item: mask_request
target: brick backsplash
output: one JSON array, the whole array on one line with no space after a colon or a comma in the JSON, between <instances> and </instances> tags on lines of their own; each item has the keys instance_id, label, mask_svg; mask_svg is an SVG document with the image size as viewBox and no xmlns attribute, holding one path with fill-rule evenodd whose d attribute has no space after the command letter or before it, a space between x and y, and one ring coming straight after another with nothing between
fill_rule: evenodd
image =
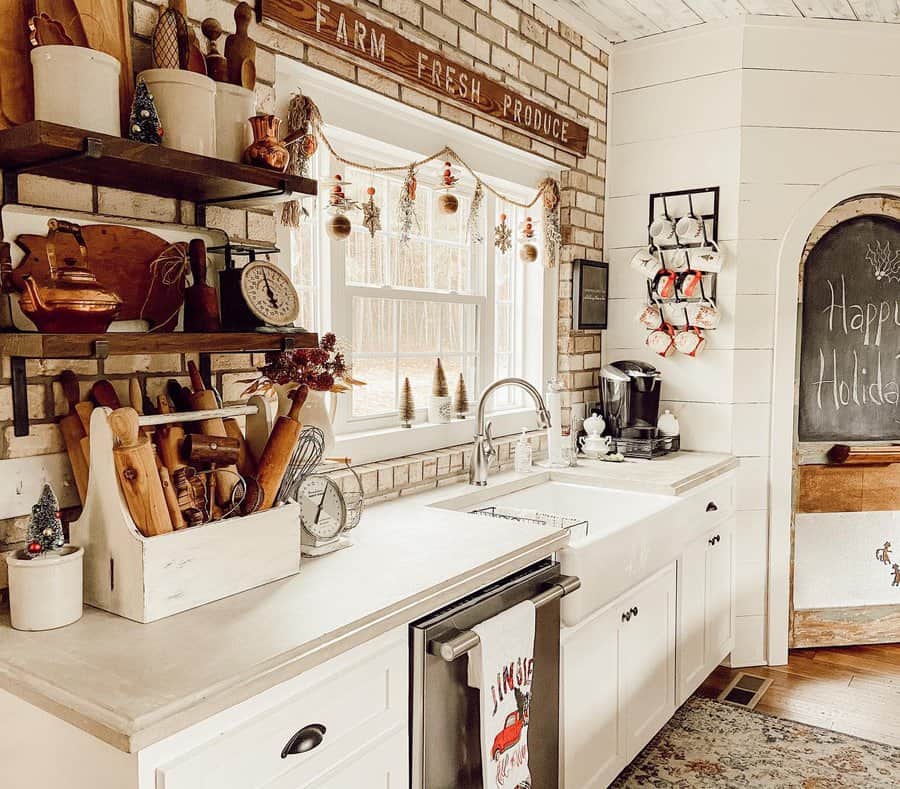
<instances>
[{"instance_id":1,"label":"brick backsplash","mask_svg":"<svg viewBox=\"0 0 900 789\"><path fill-rule=\"evenodd\" d=\"M600 360L600 334L572 331L572 260L583 257L600 259L602 251L606 157L606 110L607 54L527 0L358 0L353 4L360 12L440 49L446 54L589 126L588 155L580 159L424 94L361 65L348 56L332 52L290 30L267 24L250 28L257 43L257 107L263 112L274 109L275 53L293 58L487 135L557 161L566 168L561 178L563 248L559 267L558 371L566 390L563 395L564 421L568 423L570 405L594 399ZM62 442L54 421L65 405L56 379L62 370L71 369L81 376L83 394L94 378L107 376L125 396L128 377L138 375L152 399L171 377L187 382L186 365L191 356L142 354L105 360L34 360L28 362L30 411L33 417L31 436L16 438L12 431L9 359L3 358L0 367L0 460L61 452ZM20 200L24 204L62 210L100 213L114 217L192 224L194 208L190 203L28 175L20 177ZM465 479L470 447L462 446L359 468L369 502ZM235 237L274 242L277 223L272 212L209 207L207 223ZM135 70L150 66L149 40L162 0L132 0ZM227 398L239 396L243 379L259 361L246 354L213 358L214 383ZM215 15L227 30L233 30L233 0L188 0L189 19L196 28L205 16ZM0 521L0 544L21 540L27 517ZM511 438L497 440L500 469L512 466ZM546 451L545 437L533 434L536 456Z\"/></svg>"}]
</instances>

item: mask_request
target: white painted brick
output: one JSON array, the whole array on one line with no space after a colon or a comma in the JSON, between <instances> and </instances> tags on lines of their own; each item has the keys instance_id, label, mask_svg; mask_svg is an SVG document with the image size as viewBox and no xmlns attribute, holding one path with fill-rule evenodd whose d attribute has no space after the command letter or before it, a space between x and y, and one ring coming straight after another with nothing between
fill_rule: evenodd
<instances>
[{"instance_id":1,"label":"white painted brick","mask_svg":"<svg viewBox=\"0 0 900 789\"><path fill-rule=\"evenodd\" d=\"M5 458L17 458L65 452L65 446L61 435L56 424L31 424L29 435L20 437L15 436L13 427L5 427L4 432Z\"/></svg>"},{"instance_id":2,"label":"white painted brick","mask_svg":"<svg viewBox=\"0 0 900 789\"><path fill-rule=\"evenodd\" d=\"M111 356L104 361L104 374L129 374L141 372L163 373L168 372L180 372L182 368L182 358L180 354L140 354L132 356Z\"/></svg>"},{"instance_id":3,"label":"white painted brick","mask_svg":"<svg viewBox=\"0 0 900 789\"><path fill-rule=\"evenodd\" d=\"M19 177L19 201L24 204L90 212L93 208L93 189L91 185L71 182L41 176L25 174Z\"/></svg>"}]
</instances>

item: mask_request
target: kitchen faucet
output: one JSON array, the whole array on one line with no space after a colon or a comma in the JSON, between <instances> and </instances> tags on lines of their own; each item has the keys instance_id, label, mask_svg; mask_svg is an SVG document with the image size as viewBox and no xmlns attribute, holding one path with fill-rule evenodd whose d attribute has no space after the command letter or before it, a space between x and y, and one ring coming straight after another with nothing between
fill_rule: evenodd
<instances>
[{"instance_id":1,"label":"kitchen faucet","mask_svg":"<svg viewBox=\"0 0 900 789\"><path fill-rule=\"evenodd\" d=\"M495 390L504 386L515 386L524 390L531 396L535 403L540 427L547 428L551 427L550 415L540 392L529 382L520 378L506 378L495 381L486 388L479 399L476 422L477 432L474 438L469 474L469 484L480 486L487 486L488 470L491 458L496 454L491 433L491 423L485 424L485 413L486 403L489 397Z\"/></svg>"}]
</instances>

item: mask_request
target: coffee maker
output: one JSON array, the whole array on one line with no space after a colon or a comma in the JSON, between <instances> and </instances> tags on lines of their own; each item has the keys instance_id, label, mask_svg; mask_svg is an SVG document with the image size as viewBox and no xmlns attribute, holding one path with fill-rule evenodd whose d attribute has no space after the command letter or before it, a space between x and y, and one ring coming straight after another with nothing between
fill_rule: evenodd
<instances>
[{"instance_id":1,"label":"coffee maker","mask_svg":"<svg viewBox=\"0 0 900 789\"><path fill-rule=\"evenodd\" d=\"M600 371L601 410L607 427L607 433L614 437L649 438L655 437L659 410L661 379L661 372L652 365L637 360L621 360L605 366Z\"/></svg>"}]
</instances>

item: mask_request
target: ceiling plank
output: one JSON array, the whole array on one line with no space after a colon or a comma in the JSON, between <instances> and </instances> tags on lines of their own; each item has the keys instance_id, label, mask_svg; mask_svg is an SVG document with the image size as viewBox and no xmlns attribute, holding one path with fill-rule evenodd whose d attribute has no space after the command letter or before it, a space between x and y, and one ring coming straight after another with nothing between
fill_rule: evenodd
<instances>
[{"instance_id":1,"label":"ceiling plank","mask_svg":"<svg viewBox=\"0 0 900 789\"><path fill-rule=\"evenodd\" d=\"M895 22L900 21L900 8L895 0L850 0L852 6L858 18L863 21L888 22Z\"/></svg>"},{"instance_id":2,"label":"ceiling plank","mask_svg":"<svg viewBox=\"0 0 900 789\"><path fill-rule=\"evenodd\" d=\"M670 31L701 23L703 20L681 0L628 0L632 6L664 31Z\"/></svg>"},{"instance_id":3,"label":"ceiling plank","mask_svg":"<svg viewBox=\"0 0 900 789\"><path fill-rule=\"evenodd\" d=\"M746 11L738 0L684 0L685 4L689 6L699 17L705 21L712 21L744 15Z\"/></svg>"},{"instance_id":4,"label":"ceiling plank","mask_svg":"<svg viewBox=\"0 0 900 789\"><path fill-rule=\"evenodd\" d=\"M594 16L585 9L583 0L535 0L535 4L561 22L578 31L590 41L608 53L612 51L612 44L625 40L617 37L617 32L605 26Z\"/></svg>"},{"instance_id":5,"label":"ceiling plank","mask_svg":"<svg viewBox=\"0 0 900 789\"><path fill-rule=\"evenodd\" d=\"M784 16L802 16L799 10L792 0L741 0L742 4L748 13L753 14Z\"/></svg>"},{"instance_id":6,"label":"ceiling plank","mask_svg":"<svg viewBox=\"0 0 900 789\"><path fill-rule=\"evenodd\" d=\"M584 8L603 25L619 34L619 40L630 40L662 32L661 28L637 10L626 0L584 0Z\"/></svg>"},{"instance_id":7,"label":"ceiling plank","mask_svg":"<svg viewBox=\"0 0 900 789\"><path fill-rule=\"evenodd\" d=\"M803 16L810 18L821 18L844 19L854 20L857 18L848 0L794 0L795 4Z\"/></svg>"}]
</instances>

